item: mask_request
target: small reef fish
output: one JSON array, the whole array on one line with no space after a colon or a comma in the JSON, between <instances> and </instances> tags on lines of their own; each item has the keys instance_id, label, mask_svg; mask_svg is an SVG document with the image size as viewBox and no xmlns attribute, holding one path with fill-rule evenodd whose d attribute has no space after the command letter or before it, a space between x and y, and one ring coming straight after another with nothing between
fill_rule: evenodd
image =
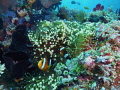
<instances>
[{"instance_id":1,"label":"small reef fish","mask_svg":"<svg viewBox=\"0 0 120 90\"><path fill-rule=\"evenodd\" d=\"M71 4L76 4L76 2L75 1L71 1Z\"/></svg>"},{"instance_id":2,"label":"small reef fish","mask_svg":"<svg viewBox=\"0 0 120 90\"><path fill-rule=\"evenodd\" d=\"M15 83L16 81L17 83L21 81L22 80L24 79L22 78L18 78L20 79L15 79Z\"/></svg>"},{"instance_id":3,"label":"small reef fish","mask_svg":"<svg viewBox=\"0 0 120 90\"><path fill-rule=\"evenodd\" d=\"M70 59L69 55L66 50L64 46L60 46L60 55L64 57L62 58L69 59Z\"/></svg>"},{"instance_id":4,"label":"small reef fish","mask_svg":"<svg viewBox=\"0 0 120 90\"><path fill-rule=\"evenodd\" d=\"M88 7L84 7L84 9L90 9Z\"/></svg>"},{"instance_id":5,"label":"small reef fish","mask_svg":"<svg viewBox=\"0 0 120 90\"><path fill-rule=\"evenodd\" d=\"M48 58L44 58L42 59L38 62L38 66L40 70L45 71L47 71L52 65L54 63L52 59ZM59 48L60 54L61 56L66 59L70 59L69 55L66 50L64 46L60 46L60 50Z\"/></svg>"},{"instance_id":6,"label":"small reef fish","mask_svg":"<svg viewBox=\"0 0 120 90\"><path fill-rule=\"evenodd\" d=\"M45 58L41 59L38 63L39 70L40 69L43 71L47 71L52 64L52 60L48 58Z\"/></svg>"},{"instance_id":7,"label":"small reef fish","mask_svg":"<svg viewBox=\"0 0 120 90\"><path fill-rule=\"evenodd\" d=\"M72 1L71 0L71 4L76 4L81 5L80 2Z\"/></svg>"}]
</instances>

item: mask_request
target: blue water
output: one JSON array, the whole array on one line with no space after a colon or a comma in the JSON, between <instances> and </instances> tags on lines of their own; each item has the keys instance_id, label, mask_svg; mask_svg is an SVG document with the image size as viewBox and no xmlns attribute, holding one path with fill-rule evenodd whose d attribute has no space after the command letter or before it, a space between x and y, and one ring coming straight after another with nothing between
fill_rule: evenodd
<instances>
[{"instance_id":1,"label":"blue water","mask_svg":"<svg viewBox=\"0 0 120 90\"><path fill-rule=\"evenodd\" d=\"M65 6L69 8L70 9L74 9L83 10L88 11L86 12L91 12L95 6L99 3L102 5L104 5L104 10L105 10L109 7L113 7L113 10L116 11L116 9L120 8L120 0L63 0L62 3L61 7L62 6ZM82 5L75 4L71 4L71 1L75 1L80 3ZM89 9L85 10L87 9L84 9L84 7L89 7Z\"/></svg>"}]
</instances>

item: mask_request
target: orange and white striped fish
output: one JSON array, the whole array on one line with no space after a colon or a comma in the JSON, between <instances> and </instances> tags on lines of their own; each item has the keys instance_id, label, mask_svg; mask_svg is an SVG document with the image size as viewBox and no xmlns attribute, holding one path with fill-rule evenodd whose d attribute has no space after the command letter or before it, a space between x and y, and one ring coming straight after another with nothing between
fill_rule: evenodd
<instances>
[{"instance_id":1,"label":"orange and white striped fish","mask_svg":"<svg viewBox=\"0 0 120 90\"><path fill-rule=\"evenodd\" d=\"M67 52L65 47L64 46L60 46L60 55L64 57L62 58L69 59L70 59L69 54Z\"/></svg>"},{"instance_id":2,"label":"orange and white striped fish","mask_svg":"<svg viewBox=\"0 0 120 90\"><path fill-rule=\"evenodd\" d=\"M40 69L43 71L47 71L52 64L52 60L47 58L45 58L41 59L38 63L39 70Z\"/></svg>"}]
</instances>

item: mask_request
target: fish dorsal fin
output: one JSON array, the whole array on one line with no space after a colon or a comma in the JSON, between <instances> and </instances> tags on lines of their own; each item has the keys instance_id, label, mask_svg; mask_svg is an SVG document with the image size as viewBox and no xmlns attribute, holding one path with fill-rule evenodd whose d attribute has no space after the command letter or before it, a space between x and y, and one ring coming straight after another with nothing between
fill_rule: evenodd
<instances>
[{"instance_id":1,"label":"fish dorsal fin","mask_svg":"<svg viewBox=\"0 0 120 90\"><path fill-rule=\"evenodd\" d=\"M45 59L44 57L43 62L41 69L43 69L45 67L46 61L46 57Z\"/></svg>"}]
</instances>

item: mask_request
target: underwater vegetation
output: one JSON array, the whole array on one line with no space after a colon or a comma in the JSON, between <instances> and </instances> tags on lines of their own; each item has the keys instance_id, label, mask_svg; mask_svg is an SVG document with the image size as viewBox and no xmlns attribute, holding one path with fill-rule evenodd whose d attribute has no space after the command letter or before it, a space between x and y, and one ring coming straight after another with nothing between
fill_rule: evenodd
<instances>
[{"instance_id":1,"label":"underwater vegetation","mask_svg":"<svg viewBox=\"0 0 120 90\"><path fill-rule=\"evenodd\" d=\"M87 15L85 11L79 10L74 16L76 20L80 22L84 22L86 17L87 17Z\"/></svg>"},{"instance_id":2,"label":"underwater vegetation","mask_svg":"<svg viewBox=\"0 0 120 90\"><path fill-rule=\"evenodd\" d=\"M120 31L119 10L115 13L110 6L107 10L104 10L104 6L101 4L97 4L92 12L88 13L82 10L70 9L66 7L61 7L60 5L62 0L29 0L21 2L18 1L15 9L11 6L1 15L0 24L1 22L0 31L0 90L119 90L120 86L119 87L120 81ZM73 1L70 3L79 5L79 2ZM87 6L83 8L89 9Z\"/></svg>"}]
</instances>

